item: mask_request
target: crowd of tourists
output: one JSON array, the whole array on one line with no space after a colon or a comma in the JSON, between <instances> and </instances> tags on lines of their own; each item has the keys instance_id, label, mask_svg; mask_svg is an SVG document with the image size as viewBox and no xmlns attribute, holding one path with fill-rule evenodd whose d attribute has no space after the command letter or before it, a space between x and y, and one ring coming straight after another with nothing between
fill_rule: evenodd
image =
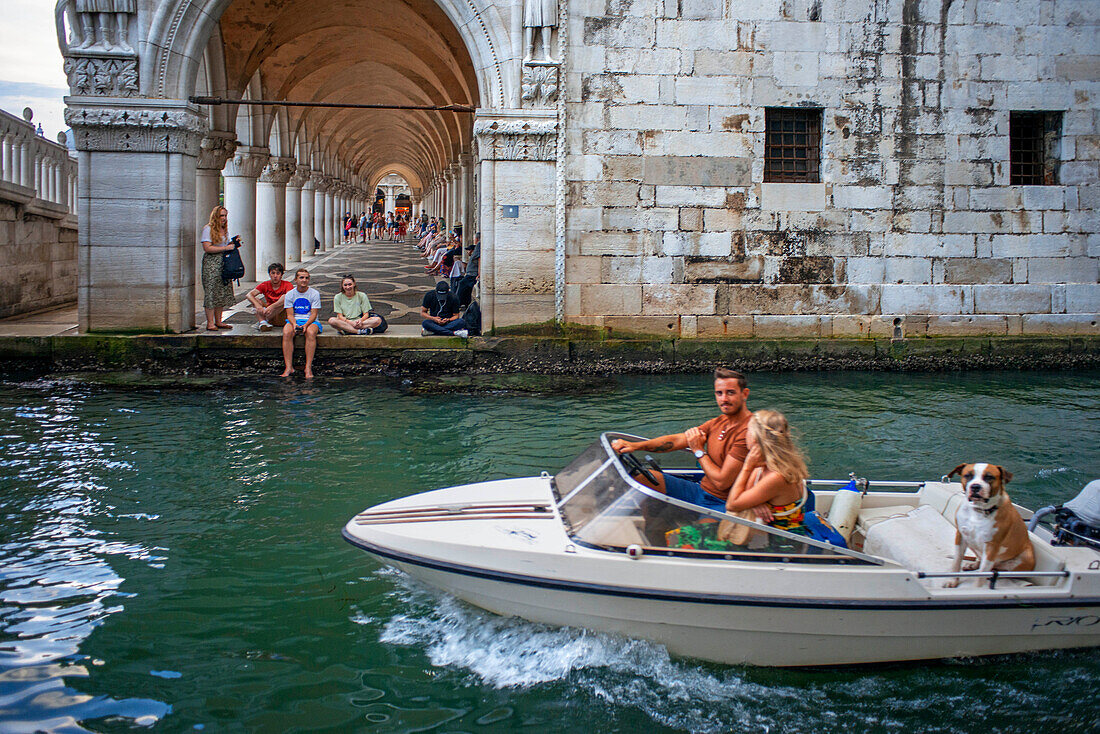
<instances>
[{"instance_id":1,"label":"crowd of tourists","mask_svg":"<svg viewBox=\"0 0 1100 734\"><path fill-rule=\"evenodd\" d=\"M448 232L444 219L423 215L414 221L400 214L363 213L357 220L349 211L343 219L345 245L365 238L402 240L410 237L427 262L425 272L439 279L435 286L425 294L421 302L422 334L465 337L480 334L480 310L473 296L478 280L480 260L480 237L475 235L464 249L461 225ZM305 366L304 377L311 378L317 337L324 329L319 320L321 295L312 285L309 270L299 267L292 281L287 279L284 264L276 262L268 266L267 279L245 294L255 319L253 328L259 331L282 330L282 349L285 363L284 378L293 374L294 336L304 335ZM223 206L214 207L199 239L204 254L201 271L208 331L233 328L223 321L223 311L236 303L227 264L234 257L239 264L240 237L228 238L228 212ZM342 275L340 290L333 299L333 316L326 322L337 334L368 335L385 333L389 325L383 315L373 310L368 295L360 291L353 273Z\"/></svg>"},{"instance_id":2,"label":"crowd of tourists","mask_svg":"<svg viewBox=\"0 0 1100 734\"><path fill-rule=\"evenodd\" d=\"M351 212L346 212L342 219L343 242L345 245L357 242L364 243L369 239L389 241L397 241L405 239L408 233L408 229L410 216L397 212L375 212L363 212L357 217Z\"/></svg>"}]
</instances>

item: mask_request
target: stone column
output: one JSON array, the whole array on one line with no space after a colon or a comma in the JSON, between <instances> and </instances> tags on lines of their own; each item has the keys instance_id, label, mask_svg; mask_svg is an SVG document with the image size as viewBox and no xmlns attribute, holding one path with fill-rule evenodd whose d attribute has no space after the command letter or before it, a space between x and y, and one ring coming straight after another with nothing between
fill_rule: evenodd
<instances>
[{"instance_id":1,"label":"stone column","mask_svg":"<svg viewBox=\"0 0 1100 734\"><path fill-rule=\"evenodd\" d=\"M311 169L307 166L300 166L297 173L303 177L301 192L301 202L300 206L301 218L299 247L300 253L300 261L304 262L313 257L314 251L315 223L315 205L316 201L315 182Z\"/></svg>"},{"instance_id":2,"label":"stone column","mask_svg":"<svg viewBox=\"0 0 1100 734\"><path fill-rule=\"evenodd\" d=\"M549 320L556 317L555 268L557 189L556 185L557 117L555 110L524 110L478 115L474 122L479 154L479 199L482 241L481 276L481 302L484 319L483 328ZM523 214L522 223L501 217L503 204L518 204Z\"/></svg>"},{"instance_id":3,"label":"stone column","mask_svg":"<svg viewBox=\"0 0 1100 734\"><path fill-rule=\"evenodd\" d=\"M313 171L311 178L314 186L314 226L313 235L315 239L321 246L317 251L319 252L323 250L325 239L325 205L326 193L331 183L331 179L317 171Z\"/></svg>"},{"instance_id":4,"label":"stone column","mask_svg":"<svg viewBox=\"0 0 1100 734\"><path fill-rule=\"evenodd\" d=\"M308 177L309 168L305 166L297 166L293 174L288 180L285 193L284 256L284 261L288 268L292 263L297 264L301 257L302 205L302 187Z\"/></svg>"},{"instance_id":5,"label":"stone column","mask_svg":"<svg viewBox=\"0 0 1100 734\"><path fill-rule=\"evenodd\" d=\"M256 281L266 278L267 268L271 263L280 262L285 265L286 239L285 219L286 215L286 185L295 170L295 160L291 158L282 158L276 157L271 159L260 175L257 187L257 234Z\"/></svg>"},{"instance_id":6,"label":"stone column","mask_svg":"<svg viewBox=\"0 0 1100 734\"><path fill-rule=\"evenodd\" d=\"M196 178L196 194L195 217L196 233L200 233L209 220L213 208L219 204L219 188L222 170L226 162L234 153L237 145L234 133L212 132L204 136L201 142L197 163ZM204 253L201 247L197 247L195 255L195 273L201 275L201 261Z\"/></svg>"},{"instance_id":7,"label":"stone column","mask_svg":"<svg viewBox=\"0 0 1100 734\"><path fill-rule=\"evenodd\" d=\"M334 233L335 229L333 225L335 206L336 191L339 185L339 181L333 180L325 194L324 201L324 210L323 231L325 238L323 241L323 250L327 252L335 248L337 241L334 237Z\"/></svg>"},{"instance_id":8,"label":"stone column","mask_svg":"<svg viewBox=\"0 0 1100 734\"><path fill-rule=\"evenodd\" d=\"M410 196L411 221L418 219L421 213L422 205L421 207L422 200L421 196L414 194Z\"/></svg>"},{"instance_id":9,"label":"stone column","mask_svg":"<svg viewBox=\"0 0 1100 734\"><path fill-rule=\"evenodd\" d=\"M459 181L459 221L462 225L463 237L463 243L470 242L473 234L471 209L472 211L472 156L468 153L464 153L460 158ZM464 257L468 257L466 253L464 246Z\"/></svg>"},{"instance_id":10,"label":"stone column","mask_svg":"<svg viewBox=\"0 0 1100 734\"><path fill-rule=\"evenodd\" d=\"M183 332L195 328L194 250L198 246L195 209L196 164L207 123L201 109L182 100L133 99L122 105L117 99L75 96L67 97L66 123L73 128L79 159L79 194L77 204L79 228L78 277L78 317L81 331L110 331Z\"/></svg>"},{"instance_id":11,"label":"stone column","mask_svg":"<svg viewBox=\"0 0 1100 734\"><path fill-rule=\"evenodd\" d=\"M240 252L246 271L244 280L257 280L255 266L258 252L256 234L256 182L270 156L268 149L251 146L239 146L232 157L228 160L223 173L225 181L225 203L229 217L229 236L239 235L243 243Z\"/></svg>"}]
</instances>

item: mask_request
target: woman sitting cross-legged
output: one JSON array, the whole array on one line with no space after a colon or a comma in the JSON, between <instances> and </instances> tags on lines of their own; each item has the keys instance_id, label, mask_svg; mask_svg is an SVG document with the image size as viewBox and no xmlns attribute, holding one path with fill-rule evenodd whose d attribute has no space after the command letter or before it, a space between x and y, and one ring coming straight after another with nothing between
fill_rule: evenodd
<instances>
[{"instance_id":1,"label":"woman sitting cross-legged","mask_svg":"<svg viewBox=\"0 0 1100 734\"><path fill-rule=\"evenodd\" d=\"M335 315L329 319L329 324L341 333L356 335L367 335L384 331L384 318L371 312L371 304L366 294L358 291L354 277L349 274L344 276L341 282L341 292L334 297L334 307Z\"/></svg>"}]
</instances>

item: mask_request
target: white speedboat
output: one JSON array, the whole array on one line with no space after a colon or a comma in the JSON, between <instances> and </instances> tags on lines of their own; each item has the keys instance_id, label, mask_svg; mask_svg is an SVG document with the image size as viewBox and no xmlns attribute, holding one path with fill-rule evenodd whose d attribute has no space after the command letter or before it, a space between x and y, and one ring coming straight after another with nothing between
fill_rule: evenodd
<instances>
[{"instance_id":1,"label":"white speedboat","mask_svg":"<svg viewBox=\"0 0 1100 734\"><path fill-rule=\"evenodd\" d=\"M1038 566L1028 573L952 573L955 510L963 499L959 485L941 481L869 484L852 503L850 548L841 548L666 497L632 479L645 468L631 455L617 456L609 441L628 435L605 433L558 474L477 483L432 491L378 505L355 516L342 531L349 542L415 578L492 612L554 625L577 626L657 641L673 654L724 663L775 666L831 665L972 656L1100 645L1100 551L1086 546L1058 545L1054 534L1041 526L1031 532ZM757 536L740 547L713 538L714 530L722 520L751 527ZM826 515L843 482L813 482L819 514ZM944 588L944 581L962 576L958 588Z\"/></svg>"}]
</instances>

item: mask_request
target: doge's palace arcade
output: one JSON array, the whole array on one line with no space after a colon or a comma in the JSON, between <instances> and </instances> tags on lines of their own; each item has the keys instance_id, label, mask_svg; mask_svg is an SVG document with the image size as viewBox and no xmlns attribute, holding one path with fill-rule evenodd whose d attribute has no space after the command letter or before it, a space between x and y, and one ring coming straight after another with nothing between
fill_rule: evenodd
<instances>
[{"instance_id":1,"label":"doge's palace arcade","mask_svg":"<svg viewBox=\"0 0 1100 734\"><path fill-rule=\"evenodd\" d=\"M194 328L197 232L223 190L232 232L242 234L250 278L278 258L293 267L319 242L322 252L337 246L340 215L369 209L385 176L403 179L414 208L483 235L481 302L489 326L557 320L675 336L812 336L1100 333L1100 111L1100 4L1070 0L639 0L619 4L584 0L104 0L111 12L88 12L75 0L60 0L56 20L71 92L66 113L79 153L79 314L83 330L185 331Z\"/></svg>"}]
</instances>

